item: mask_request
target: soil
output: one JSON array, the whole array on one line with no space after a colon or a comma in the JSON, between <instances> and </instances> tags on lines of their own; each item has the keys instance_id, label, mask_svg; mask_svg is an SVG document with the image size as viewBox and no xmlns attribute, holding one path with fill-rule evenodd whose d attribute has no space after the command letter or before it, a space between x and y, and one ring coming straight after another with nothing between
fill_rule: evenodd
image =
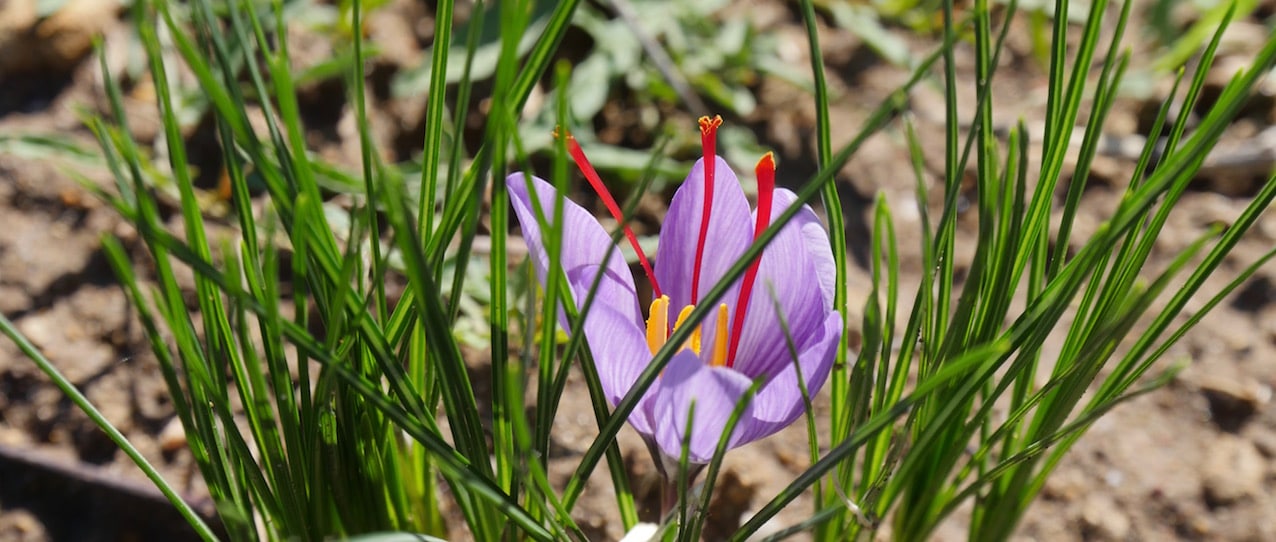
<instances>
[{"instance_id":1,"label":"soil","mask_svg":"<svg viewBox=\"0 0 1276 542\"><path fill-rule=\"evenodd\" d=\"M1270 400L1276 377L1276 270L1264 269L1171 350L1164 361L1189 365L1171 384L1120 407L1098 422L1062 463L1016 533L1019 540L1276 540L1276 404ZM132 230L67 175L68 161L0 149L0 309L204 514L212 514L148 345L99 248L103 233L119 235L134 251L139 270L148 267ZM0 341L0 540L179 540L193 537L131 462L8 341ZM123 69L130 53L126 11L110 0L71 0L51 17L37 17L34 0L0 3L0 135L51 134L94 147L75 108L103 109L100 76L89 54L91 36L104 35L111 66ZM1228 223L1241 211L1273 167L1276 81L1268 81L1170 219L1150 266L1156 269L1212 225ZM867 296L868 211L875 195L882 193L895 211L902 247L916 247L920 223L901 123L872 138L839 176L854 264L851 270L851 322ZM765 503L807 466L805 429L797 426L728 454L709 537L731 530L740 517ZM835 145L851 139L871 110L907 77L852 34L828 23L820 35L832 85ZM753 113L726 120L750 127L780 157L782 182L798 183L814 172L814 101L807 92L777 78L761 77L751 86L759 105ZM1005 128L1021 118L1032 128L1044 115L1046 78L1019 21L995 85L998 122ZM381 79L421 61L431 24L419 4L396 0L371 21L383 53L371 75ZM349 106L319 86L303 101L315 122L310 139L324 157L341 162L359 154ZM720 17L748 17L762 32L778 37L780 59L799 70L808 65L800 19L787 2L748 0L731 5ZM558 454L550 461L553 476L564 480L597 432L578 375L574 376L553 433ZM1074 240L1087 237L1114 207L1133 167L1132 157L1117 150L1100 157L1082 205ZM420 144L421 97L377 99L372 112L378 142L407 158ZM927 180L936 194L942 167L942 96L935 86L922 85L911 97L911 114L927 157ZM1123 94L1105 129L1116 144L1146 133L1149 113L1166 97L1163 76L1143 91ZM1261 19L1275 9L1266 1L1254 17L1234 24L1211 76L1214 92L1269 32ZM596 540L617 539L623 534L608 499L606 477L595 479L577 510L577 520ZM1214 292L1276 242L1276 218L1267 217L1249 234L1205 289ZM654 476L639 438L627 428L620 438L638 491ZM155 111L143 96L132 96L130 119L142 140L154 139ZM603 114L601 134L630 134L634 118L614 113L624 102L617 96ZM777 530L811 513L810 497L802 497L767 526ZM958 75L965 89L973 89L974 62L968 46L958 48ZM934 40L888 26L918 56L930 50ZM963 540L966 531L959 513L935 534L937 540ZM1140 63L1158 51L1136 37L1126 37ZM642 203L657 222L666 200L657 193ZM902 255L906 278L917 279L919 260L914 252ZM975 222L968 212L957 244L970 243ZM103 171L74 167L104 187L111 182ZM668 113L665 123L693 126L690 114ZM973 111L973 90L962 96L962 111ZM1136 20L1151 2L1136 2ZM322 41L308 54L324 58ZM481 371L482 354L472 358Z\"/></svg>"}]
</instances>

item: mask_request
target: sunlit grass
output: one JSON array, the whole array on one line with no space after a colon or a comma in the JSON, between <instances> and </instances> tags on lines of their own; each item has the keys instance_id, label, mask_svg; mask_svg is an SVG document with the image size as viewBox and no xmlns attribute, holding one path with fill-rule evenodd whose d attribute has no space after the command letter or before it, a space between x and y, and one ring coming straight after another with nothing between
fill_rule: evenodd
<instances>
[{"instance_id":1,"label":"sunlit grass","mask_svg":"<svg viewBox=\"0 0 1276 542\"><path fill-rule=\"evenodd\" d=\"M624 400L608 406L581 330L591 302L560 331L557 306L573 307L559 272L538 292L527 269L508 258L509 200L498 179L531 167L531 152L549 158L550 170L538 172L566 194L574 183L560 139L527 146L527 128L590 126L598 110L573 98L617 81L612 70L588 80L555 55L570 26L582 16L577 2L480 5L458 22L451 2L438 2L429 67L403 86L427 93L420 171L384 161L371 132L364 62L342 64L360 133L358 166L327 164L308 150L282 5L249 1L176 3L148 0L130 8L154 83L165 139L158 159L131 138L119 86L102 66L111 114L87 120L100 145L100 155L39 138L0 140L9 147L67 153L110 169L116 186L95 191L136 229L153 263L152 275L138 277L121 242L107 236L105 250L147 333L195 458L231 540L309 539L383 532L467 535L479 540L585 538L572 513L594 471L605 461L623 528L637 524L637 504L615 436L676 351L660 349ZM1049 93L1044 132L1030 134L1021 122L1002 140L994 131L996 71L1017 5L979 0L959 11L944 1L936 50L907 64L912 77L875 109L848 144L832 146L829 89L820 55L812 55L818 173L796 190L799 202L823 206L839 271L834 304L864 338L857 352L842 343L828 387L831 409L827 435L809 418L811 467L745 521L733 540L744 540L808 490L818 508L795 530L811 530L819 540L846 540L889 524L892 538L923 541L962 504L972 504L969 534L973 540L1006 540L1061 458L1098 416L1175 375L1156 360L1208 311L1180 318L1188 300L1200 292L1210 309L1274 254L1262 255L1217 292L1200 289L1276 195L1270 179L1226 229L1213 229L1161 265L1151 259L1153 243L1188 185L1259 79L1276 64L1276 38L1270 39L1191 130L1188 120L1231 12L1222 12L1191 72L1182 71L1151 132L1170 136L1149 142L1110 217L1089 238L1076 238L1074 223L1106 118L1131 60L1118 46L1131 21L1128 3L1093 2L1083 22L1070 22L1068 1L1056 2L1046 40ZM899 247L892 209L879 197L872 213L871 284L847 284L847 237L835 176L872 134L890 128L905 134L916 174L922 233L920 247ZM183 110L191 93L200 94L216 124L238 240L209 240L182 137ZM549 476L551 429L565 393L569 373L583 373L599 431L565 481ZM928 193L921 148L904 112L911 87L925 80L944 87L946 103L943 191ZM0 327L151 476L206 540L214 537L130 446L3 318ZM704 525L723 446L704 476L679 488L703 481L700 504L684 501L662 530L666 538L696 539ZM976 170L973 261L959 262L958 197L964 172ZM975 50L978 99L968 127L959 122L956 47ZM762 234L704 300L720 298L795 213L796 205ZM641 161L617 160L641 180L625 210L629 217L649 183L674 168L659 148ZM182 232L166 231L154 185L159 176L176 186ZM693 88L720 105L742 108L732 80L692 79ZM904 291L898 255L913 248L921 253L921 280L915 292ZM480 149L466 149L460 129L478 103L486 114ZM520 117L537 84L551 86L552 104L535 120ZM800 2L811 51L820 51L816 19L825 6ZM369 5L353 0L339 10L351 29L364 28ZM369 54L362 31L333 37L356 60ZM476 369L463 354L462 342L485 342L492 362ZM337 190L354 196L338 223L324 203ZM195 270L194 306L176 278L181 265ZM870 289L862 312L846 307L849 287ZM551 262L557 262L562 231L543 227ZM1077 130L1085 130L1074 170L1063 165ZM900 18L918 3L894 2L879 14ZM1044 142L1040 164L1029 164L1028 139ZM491 95L475 96L477 74L491 78ZM198 88L173 87L177 71L194 77ZM1190 57L1177 49L1162 58L1176 69ZM486 234L491 256L475 257L475 242ZM386 287L390 275L407 279L401 295ZM688 319L697 323L715 308L706 301ZM1047 340L1062 345L1056 358L1042 359ZM491 385L490 400L476 394L476 377ZM681 345L692 332L688 325L668 338ZM562 201L540 213L561 218ZM927 201L941 201L939 216L929 215ZM252 194L264 186L265 212Z\"/></svg>"}]
</instances>

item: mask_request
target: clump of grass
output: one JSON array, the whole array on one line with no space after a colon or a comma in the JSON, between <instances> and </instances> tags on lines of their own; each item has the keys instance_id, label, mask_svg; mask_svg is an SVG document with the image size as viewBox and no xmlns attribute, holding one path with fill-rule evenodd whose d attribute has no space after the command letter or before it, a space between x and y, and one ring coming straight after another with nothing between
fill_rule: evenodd
<instances>
[{"instance_id":1,"label":"clump of grass","mask_svg":"<svg viewBox=\"0 0 1276 542\"><path fill-rule=\"evenodd\" d=\"M593 471L605 460L626 530L639 519L615 437L640 396L673 355L663 350L615 410L607 406L580 330L583 314L568 314L569 340L560 346L556 326L564 288L549 282L539 308L507 258L508 202L504 190L491 190L488 261L473 258L491 182L524 161L519 116L534 86L544 78L579 2L570 0L540 11L517 1L474 10L464 32L453 35L453 2L438 2L419 179L380 159L367 125L364 62L351 60L345 74L361 130L358 171L346 172L308 153L289 57L285 6L243 0L225 4L144 0L131 7L156 89L167 163L158 164L131 138L118 86L104 69L113 115L88 119L117 186L97 193L136 228L154 263L154 277L138 277L120 241L106 237L105 249L147 332L198 465L231 539L309 539L393 531L443 536L460 527L443 519L446 508L479 540L586 538L571 513ZM839 272L835 303L846 315L846 242L834 176L871 135L896 121L912 85L931 77L943 82L947 103L944 192L929 195L921 173L922 154L906 120L920 201L943 200L938 218L922 210L922 277L910 304L901 304L901 277L891 209L879 198L873 216L871 293L864 309L860 352L841 347L831 382L831 430L823 435L809 416L811 467L745 522L732 539L744 540L805 491L814 490L818 511L783 535L809 528L819 540L849 540L890 522L893 538L920 541L963 503L972 502L971 539L1005 540L1069 447L1104 412L1174 377L1174 366L1147 379L1166 350L1209 311L1177 317L1276 194L1271 179L1227 228L1212 230L1160 268L1150 268L1150 249L1187 185L1261 76L1276 64L1276 38L1269 40L1190 132L1187 124L1228 17L1224 17L1189 77L1182 72L1151 133L1170 135L1148 144L1117 208L1089 239L1072 239L1073 226L1105 119L1130 60L1116 47L1129 21L1130 2L1109 22L1107 1L1091 5L1078 41L1070 41L1069 2L1056 2L1049 44L1049 102L1044 133L1030 135L1020 123L1003 142L994 136L992 87L1016 2L995 17L987 0L961 12L944 1L942 43L841 149L831 147L828 92L819 55L812 53L820 171L798 191L799 202L823 201ZM178 69L192 73L215 120L238 238L209 239L180 133L184 90L169 84ZM584 373L600 432L561 488L548 477L549 431L573 367ZM482 147L468 157L456 131L475 102L472 74L484 17L495 17L498 34ZM214 537L145 461L2 317L1 328L142 466L206 539ZM958 182L971 164L977 172L975 251L964 281L956 278ZM978 101L969 130L958 123L954 44L971 34L977 58ZM480 399L461 351L461 317L482 317L492 362L481 370L494 391ZM183 232L167 232L160 218L152 178L170 177L179 197ZM709 510L702 504L672 515L661 537L693 539ZM572 125L570 71L556 71L556 123ZM726 276L737 279L786 221L777 220ZM323 202L334 189L354 195L340 228ZM1273 255L1268 252L1208 299L1211 308ZM550 177L562 193L569 181L563 147L555 147ZM195 304L190 307L175 275L178 265L195 270ZM1064 172L1064 157L1078 127L1085 129L1075 171ZM363 28L366 4L352 0L341 9L353 30ZM814 5L801 2L812 51L819 52ZM353 60L368 54L361 31L346 35ZM266 213L255 212L249 178L265 187ZM1028 137L1045 142L1040 165L1029 168ZM385 279L394 272L408 279L402 295L391 297ZM1060 338L1059 356L1043 360L1043 343ZM1065 174L1072 175L1061 204L1054 197ZM529 388L537 397L531 420L524 407ZM1099 30L1106 24L1117 29L1105 43Z\"/></svg>"}]
</instances>

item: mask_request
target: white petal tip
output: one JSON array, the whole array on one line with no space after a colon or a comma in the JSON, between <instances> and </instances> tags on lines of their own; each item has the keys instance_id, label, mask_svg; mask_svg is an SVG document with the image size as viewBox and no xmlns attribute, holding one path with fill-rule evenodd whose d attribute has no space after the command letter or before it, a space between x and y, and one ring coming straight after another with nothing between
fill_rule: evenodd
<instances>
[{"instance_id":1,"label":"white petal tip","mask_svg":"<svg viewBox=\"0 0 1276 542\"><path fill-rule=\"evenodd\" d=\"M637 523L619 542L647 542L654 539L659 530L658 525L650 523Z\"/></svg>"}]
</instances>

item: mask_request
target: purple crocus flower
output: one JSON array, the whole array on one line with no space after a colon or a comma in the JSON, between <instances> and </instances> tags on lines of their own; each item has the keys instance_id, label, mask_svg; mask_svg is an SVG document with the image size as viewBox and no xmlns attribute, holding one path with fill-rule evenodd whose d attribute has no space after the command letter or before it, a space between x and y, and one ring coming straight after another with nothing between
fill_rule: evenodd
<instances>
[{"instance_id":1,"label":"purple crocus flower","mask_svg":"<svg viewBox=\"0 0 1276 542\"><path fill-rule=\"evenodd\" d=\"M734 448L776 432L795 421L804 411L798 373L812 395L818 392L828 376L842 332L841 316L833 305L835 266L827 233L811 208L804 206L721 299L716 315L709 315L675 355L627 419L646 440L662 469L679 458L689 429L689 462L708 463L738 401L758 378L763 382L734 428L729 445ZM769 152L758 164L759 210L752 211L732 169L714 152L716 130L722 119L700 119L705 158L698 161L674 196L661 229L654 271L627 226L625 230L655 291L645 322L633 277L620 251L613 248L611 238L590 212L569 201L563 201L561 266L576 303L583 304L598 273L602 275L596 296L583 325L607 400L613 407L626 394L674 329L678 328L704 292L713 287L773 219L796 201L796 195L787 189L774 189L774 160ZM551 220L557 193L542 179L515 173L505 181L539 279L546 280L548 260L533 200ZM571 154L618 221L621 213L573 138L567 135ZM690 429L687 420L693 402L695 406Z\"/></svg>"}]
</instances>

